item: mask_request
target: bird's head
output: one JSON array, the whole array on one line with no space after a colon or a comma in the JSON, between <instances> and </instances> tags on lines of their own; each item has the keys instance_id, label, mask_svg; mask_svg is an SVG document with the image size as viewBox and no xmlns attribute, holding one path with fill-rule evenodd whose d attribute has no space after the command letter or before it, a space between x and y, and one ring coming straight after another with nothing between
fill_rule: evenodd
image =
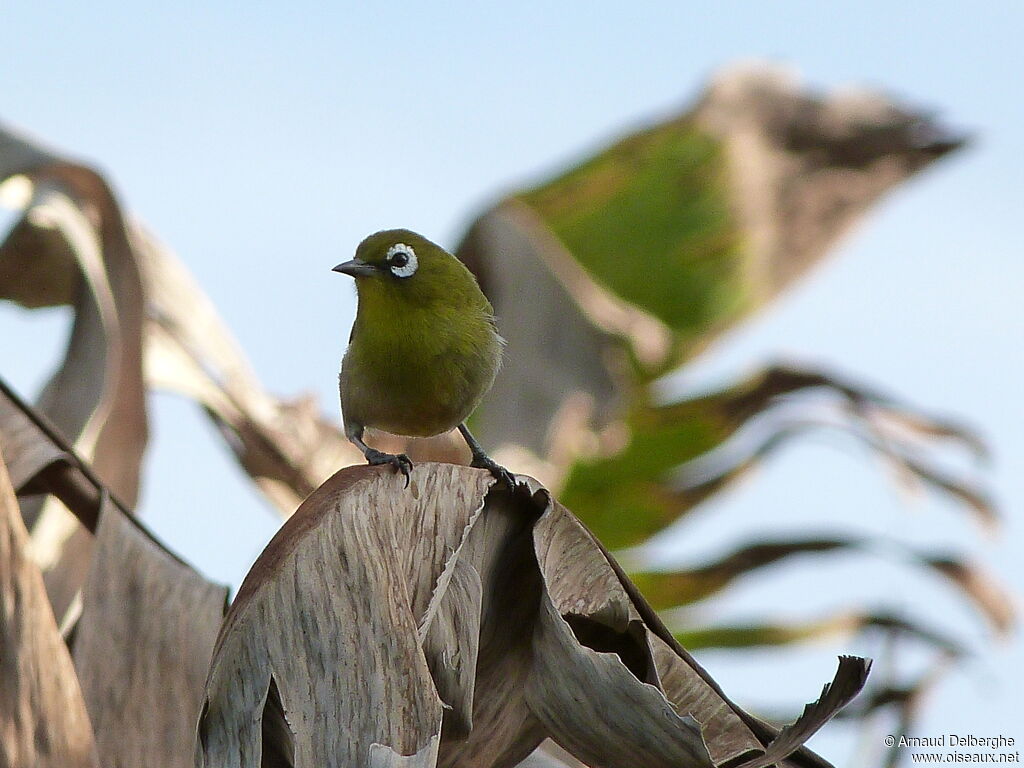
<instances>
[{"instance_id":1,"label":"bird's head","mask_svg":"<svg viewBox=\"0 0 1024 768\"><path fill-rule=\"evenodd\" d=\"M333 271L355 277L361 300L371 297L412 302L418 304L434 302L469 288L476 290L475 279L462 263L442 248L421 235L406 229L395 229L376 232L360 242L353 259L334 266Z\"/></svg>"}]
</instances>

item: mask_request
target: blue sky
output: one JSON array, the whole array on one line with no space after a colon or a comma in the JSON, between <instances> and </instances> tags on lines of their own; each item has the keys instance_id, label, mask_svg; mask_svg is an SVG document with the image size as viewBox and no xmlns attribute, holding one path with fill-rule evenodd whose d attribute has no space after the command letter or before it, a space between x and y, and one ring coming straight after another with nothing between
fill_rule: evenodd
<instances>
[{"instance_id":1,"label":"blue sky","mask_svg":"<svg viewBox=\"0 0 1024 768\"><path fill-rule=\"evenodd\" d=\"M925 494L907 504L880 466L847 440L826 434L791 447L668 542L680 556L722 551L740 531L805 533L832 524L924 545L966 548L1019 590L1024 448L1021 400L1021 180L1024 176L1024 107L1019 97L1024 6L1016 3L887 3L869 0L857 3L686 4L443 4L220 3L216 5L21 3L5 7L1 37L8 64L0 81L0 118L106 169L127 206L178 252L210 295L268 386L281 394L316 393L327 413L336 414L335 376L354 310L352 290L328 272L368 232L387 226L409 226L452 246L473 215L506 190L543 175L628 128L681 107L716 68L739 59L767 59L794 67L815 86L876 86L932 109L975 136L973 146L902 188L875 211L826 264L758 321L732 334L684 377L690 384L719 380L781 355L843 370L932 410L963 416L988 436L996 456L987 476L1008 517L1001 538L987 539L949 503ZM1009 709L1024 681L1024 654L1018 640L991 650L974 617L951 592L890 560L848 558L806 561L741 586L706 618L755 616L766 601L797 618L842 605L886 603L965 632L986 652L947 679L929 701L919 734L1024 735ZM215 578L236 583L279 522L224 455L195 409L171 398L159 397L142 512L161 535ZM709 653L704 662L734 696L753 705L809 700L833 671L835 652L866 649L827 643L785 652L765 651L738 660ZM63 312L27 313L0 306L6 376L26 392L41 380L63 343ZM848 736L825 733L814 744L840 765L855 745Z\"/></svg>"}]
</instances>

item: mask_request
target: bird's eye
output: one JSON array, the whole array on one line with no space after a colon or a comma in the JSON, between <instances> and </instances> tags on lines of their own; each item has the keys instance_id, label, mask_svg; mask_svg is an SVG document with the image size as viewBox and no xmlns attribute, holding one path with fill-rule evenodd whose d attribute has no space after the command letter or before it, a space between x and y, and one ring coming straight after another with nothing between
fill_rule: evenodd
<instances>
[{"instance_id":1,"label":"bird's eye","mask_svg":"<svg viewBox=\"0 0 1024 768\"><path fill-rule=\"evenodd\" d=\"M413 275L416 271L418 267L418 261L415 252L412 247L402 243L397 243L389 248L387 255L387 263L391 272L395 277L402 278L407 278Z\"/></svg>"}]
</instances>

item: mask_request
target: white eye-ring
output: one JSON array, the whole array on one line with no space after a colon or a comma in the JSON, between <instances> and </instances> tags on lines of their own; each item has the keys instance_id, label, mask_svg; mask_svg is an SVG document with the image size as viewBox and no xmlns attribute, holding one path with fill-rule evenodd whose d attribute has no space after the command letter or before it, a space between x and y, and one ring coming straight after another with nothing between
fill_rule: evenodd
<instances>
[{"instance_id":1,"label":"white eye-ring","mask_svg":"<svg viewBox=\"0 0 1024 768\"><path fill-rule=\"evenodd\" d=\"M387 263L392 274L399 278L407 278L413 275L416 271L418 267L418 260L414 250L411 246L401 243L396 243L389 248L387 252Z\"/></svg>"}]
</instances>

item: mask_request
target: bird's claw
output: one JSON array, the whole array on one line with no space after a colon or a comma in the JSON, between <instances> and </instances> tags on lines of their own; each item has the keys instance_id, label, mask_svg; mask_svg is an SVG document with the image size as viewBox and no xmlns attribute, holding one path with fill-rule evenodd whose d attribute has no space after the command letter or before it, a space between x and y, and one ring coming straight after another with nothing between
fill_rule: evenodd
<instances>
[{"instance_id":1,"label":"bird's claw","mask_svg":"<svg viewBox=\"0 0 1024 768\"><path fill-rule=\"evenodd\" d=\"M410 481L410 473L414 465L406 454L391 454L376 450L366 453L366 459L370 465L378 465L389 464L394 467L404 475L406 489L409 485Z\"/></svg>"},{"instance_id":2,"label":"bird's claw","mask_svg":"<svg viewBox=\"0 0 1024 768\"><path fill-rule=\"evenodd\" d=\"M488 470L498 481L504 483L511 490L516 488L517 482L513 474L486 455L474 456L470 466Z\"/></svg>"}]
</instances>

